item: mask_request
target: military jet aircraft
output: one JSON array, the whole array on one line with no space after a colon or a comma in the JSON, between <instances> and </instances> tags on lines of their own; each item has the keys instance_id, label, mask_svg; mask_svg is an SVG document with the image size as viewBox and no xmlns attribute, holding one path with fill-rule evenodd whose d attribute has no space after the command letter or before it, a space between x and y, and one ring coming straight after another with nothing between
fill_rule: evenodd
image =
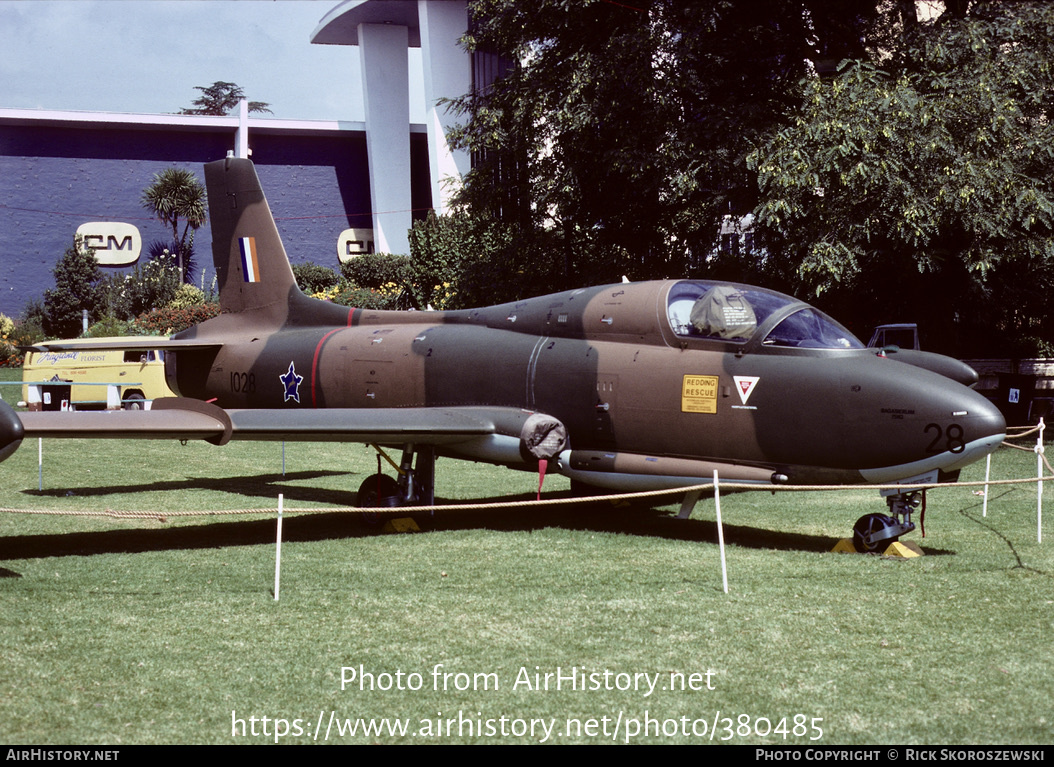
<instances>
[{"instance_id":1,"label":"military jet aircraft","mask_svg":"<svg viewBox=\"0 0 1054 767\"><path fill-rule=\"evenodd\" d=\"M359 487L359 505L433 504L436 455L536 470L543 460L578 486L625 490L678 488L710 481L716 468L724 480L768 487L784 484L844 484L955 481L961 468L993 451L1004 439L1005 423L995 406L959 381L977 380L972 370L949 358L917 351L908 364L865 347L850 332L820 311L787 295L745 285L688 279L590 287L481 309L403 312L353 309L309 298L299 291L252 162L231 157L204 166L222 314L159 344L166 349L166 377L180 397L157 400L147 412L0 414L0 459L11 453L24 436L206 439L221 445L230 439L359 441L402 449L399 479L378 472ZM857 523L853 534L859 550L876 550L914 528L910 515L919 502L917 490L888 491L888 514L868 514Z\"/></svg>"}]
</instances>

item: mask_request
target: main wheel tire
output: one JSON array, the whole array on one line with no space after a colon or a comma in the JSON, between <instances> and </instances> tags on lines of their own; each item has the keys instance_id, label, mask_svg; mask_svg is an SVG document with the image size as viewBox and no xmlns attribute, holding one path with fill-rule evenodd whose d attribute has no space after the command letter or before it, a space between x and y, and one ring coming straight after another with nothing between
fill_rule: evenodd
<instances>
[{"instance_id":1,"label":"main wheel tire","mask_svg":"<svg viewBox=\"0 0 1054 767\"><path fill-rule=\"evenodd\" d=\"M896 524L896 520L892 517L881 514L869 514L860 518L853 527L853 543L856 550L861 553L872 553L885 551L887 547L898 540L900 536L892 536L876 540L869 544L864 539L888 529Z\"/></svg>"},{"instance_id":2,"label":"main wheel tire","mask_svg":"<svg viewBox=\"0 0 1054 767\"><path fill-rule=\"evenodd\" d=\"M357 502L360 507L379 508L393 508L401 505L402 495L398 482L393 478L384 474L375 474L366 478L359 487L357 495Z\"/></svg>"}]
</instances>

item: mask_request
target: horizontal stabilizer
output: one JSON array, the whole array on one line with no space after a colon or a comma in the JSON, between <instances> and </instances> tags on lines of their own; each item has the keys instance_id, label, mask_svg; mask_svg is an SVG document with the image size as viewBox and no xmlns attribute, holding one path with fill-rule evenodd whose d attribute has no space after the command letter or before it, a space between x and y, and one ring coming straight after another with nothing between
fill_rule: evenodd
<instances>
[{"instance_id":1,"label":"horizontal stabilizer","mask_svg":"<svg viewBox=\"0 0 1054 767\"><path fill-rule=\"evenodd\" d=\"M60 341L43 342L29 346L19 346L19 351L27 352L103 351L114 350L140 351L157 350L171 351L217 349L224 345L219 342L206 342L189 339L182 340L165 337L144 336L139 339L100 339L96 341L80 339Z\"/></svg>"},{"instance_id":2,"label":"horizontal stabilizer","mask_svg":"<svg viewBox=\"0 0 1054 767\"><path fill-rule=\"evenodd\" d=\"M231 434L230 419L222 408L201 401L178 398L154 399L152 410L136 411L113 410L109 411L24 412L16 415L22 422L25 437L65 438L154 439L204 440L222 445Z\"/></svg>"}]
</instances>

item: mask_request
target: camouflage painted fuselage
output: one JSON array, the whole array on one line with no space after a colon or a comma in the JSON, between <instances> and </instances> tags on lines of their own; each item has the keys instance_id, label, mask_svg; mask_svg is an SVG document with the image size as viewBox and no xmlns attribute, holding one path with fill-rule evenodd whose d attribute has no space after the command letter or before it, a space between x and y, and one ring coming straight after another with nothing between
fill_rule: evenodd
<instances>
[{"instance_id":1,"label":"camouflage painted fuselage","mask_svg":"<svg viewBox=\"0 0 1054 767\"><path fill-rule=\"evenodd\" d=\"M975 391L935 373L874 355L874 350L798 348L766 344L762 326L758 338L737 341L679 336L667 316L668 296L679 282L648 282L588 288L477 310L450 312L391 312L347 309L291 294L280 328L268 333L244 315L222 316L197 328L186 337L223 340L219 351L181 352L170 368L170 384L184 396L212 400L229 409L406 408L511 408L548 414L567 426L571 451L562 457L562 469L594 484L624 486L624 481L605 482L601 474L703 476L713 467L729 478L767 482L776 474L793 483L891 481L935 468L952 473L1000 440L1005 426L997 410ZM505 429L514 437L517 423Z\"/></svg>"}]
</instances>

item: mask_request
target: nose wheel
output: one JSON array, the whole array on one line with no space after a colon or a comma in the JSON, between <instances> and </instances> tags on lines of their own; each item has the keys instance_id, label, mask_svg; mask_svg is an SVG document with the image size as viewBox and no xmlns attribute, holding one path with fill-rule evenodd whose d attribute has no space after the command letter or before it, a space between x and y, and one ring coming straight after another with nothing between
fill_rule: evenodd
<instances>
[{"instance_id":1,"label":"nose wheel","mask_svg":"<svg viewBox=\"0 0 1054 767\"><path fill-rule=\"evenodd\" d=\"M897 523L893 517L876 513L863 516L856 522L853 528L853 544L856 550L861 553L872 553L884 551L887 547L898 540Z\"/></svg>"},{"instance_id":2,"label":"nose wheel","mask_svg":"<svg viewBox=\"0 0 1054 767\"><path fill-rule=\"evenodd\" d=\"M918 490L909 492L890 494L886 499L891 515L869 514L862 517L855 523L853 530L853 543L856 550L861 553L873 553L885 551L887 547L898 541L900 536L915 529L915 525L911 520L911 513L925 501L925 490Z\"/></svg>"}]
</instances>

